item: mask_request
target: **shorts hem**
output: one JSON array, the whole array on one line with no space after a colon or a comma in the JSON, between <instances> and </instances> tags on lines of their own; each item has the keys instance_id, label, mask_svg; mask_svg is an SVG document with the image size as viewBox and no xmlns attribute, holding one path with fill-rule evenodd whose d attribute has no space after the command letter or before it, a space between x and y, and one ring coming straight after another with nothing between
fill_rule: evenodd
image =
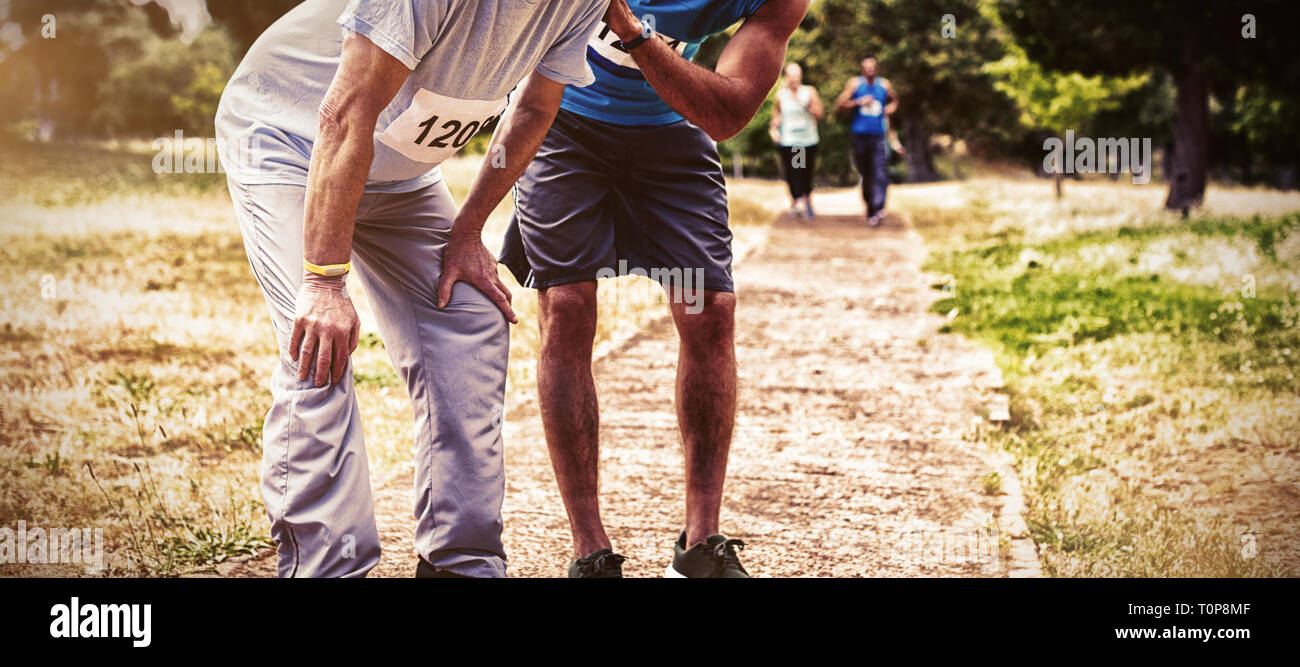
<instances>
[{"instance_id":1,"label":"shorts hem","mask_svg":"<svg viewBox=\"0 0 1300 667\"><path fill-rule=\"evenodd\" d=\"M619 277L615 275L601 275L602 271L609 267L600 267L547 278L539 278L535 272L531 272L528 281L523 286L539 290L580 282L597 281L604 278ZM714 278L705 278L701 286L706 291L734 293L734 283L729 280ZM666 285L661 279L660 284ZM671 287L671 282L666 284Z\"/></svg>"}]
</instances>

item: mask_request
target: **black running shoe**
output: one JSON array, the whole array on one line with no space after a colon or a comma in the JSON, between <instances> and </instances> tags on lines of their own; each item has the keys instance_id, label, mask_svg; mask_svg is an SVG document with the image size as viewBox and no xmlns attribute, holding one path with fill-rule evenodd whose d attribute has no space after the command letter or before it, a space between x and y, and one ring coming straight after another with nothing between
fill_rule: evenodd
<instances>
[{"instance_id":1,"label":"black running shoe","mask_svg":"<svg viewBox=\"0 0 1300 667\"><path fill-rule=\"evenodd\" d=\"M568 571L568 578L623 578L622 564L627 559L623 556L614 552L610 549L604 548L571 562Z\"/></svg>"},{"instance_id":2,"label":"black running shoe","mask_svg":"<svg viewBox=\"0 0 1300 667\"><path fill-rule=\"evenodd\" d=\"M729 539L722 535L714 535L707 538L706 542L694 545L689 549L685 548L686 535L684 531L674 546L674 558L672 564L667 568L666 577L671 578L751 578L740 561L736 550L743 550L745 543L738 539Z\"/></svg>"}]
</instances>

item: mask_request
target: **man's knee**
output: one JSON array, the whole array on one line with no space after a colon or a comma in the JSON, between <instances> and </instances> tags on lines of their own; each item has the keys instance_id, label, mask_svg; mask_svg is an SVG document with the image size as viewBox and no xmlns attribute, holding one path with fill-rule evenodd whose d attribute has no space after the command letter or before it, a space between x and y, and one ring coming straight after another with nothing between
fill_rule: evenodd
<instances>
[{"instance_id":1,"label":"man's knee","mask_svg":"<svg viewBox=\"0 0 1300 667\"><path fill-rule=\"evenodd\" d=\"M699 312L692 313L680 308L674 313L678 331L684 345L694 348L713 348L720 345L730 345L734 337L734 317L736 302L736 294L729 292L707 291L705 295L703 306Z\"/></svg>"},{"instance_id":2,"label":"man's knee","mask_svg":"<svg viewBox=\"0 0 1300 667\"><path fill-rule=\"evenodd\" d=\"M508 322L500 308L485 294L475 286L465 282L458 282L453 285L450 299L446 305L441 308L434 306L432 297L417 307L417 312L422 312L427 319L440 321L444 318L452 318L460 326L474 331L483 330L489 332L508 331Z\"/></svg>"},{"instance_id":3,"label":"man's knee","mask_svg":"<svg viewBox=\"0 0 1300 667\"><path fill-rule=\"evenodd\" d=\"M543 345L557 344L566 345L590 344L594 337L597 313L596 286L595 280L552 287L539 291L540 320Z\"/></svg>"}]
</instances>

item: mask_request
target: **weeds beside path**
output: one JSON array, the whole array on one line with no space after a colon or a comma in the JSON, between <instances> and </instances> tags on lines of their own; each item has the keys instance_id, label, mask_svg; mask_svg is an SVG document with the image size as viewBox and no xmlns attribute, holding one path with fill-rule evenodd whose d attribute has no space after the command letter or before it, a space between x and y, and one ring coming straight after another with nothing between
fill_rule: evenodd
<instances>
[{"instance_id":1,"label":"weeds beside path","mask_svg":"<svg viewBox=\"0 0 1300 667\"><path fill-rule=\"evenodd\" d=\"M1049 576L1217 577L1294 575L1300 566L1300 277L1300 194L1214 187L1208 195L1209 207L1188 221L1160 211L1157 191L1108 183L1076 183L1064 201L1056 202L1041 182L986 181L906 189L900 199L931 246L930 270L950 274L936 311L955 315L948 330L968 336L995 352L1011 393L1008 423L981 435L1014 455L1029 500L1027 518Z\"/></svg>"}]
</instances>

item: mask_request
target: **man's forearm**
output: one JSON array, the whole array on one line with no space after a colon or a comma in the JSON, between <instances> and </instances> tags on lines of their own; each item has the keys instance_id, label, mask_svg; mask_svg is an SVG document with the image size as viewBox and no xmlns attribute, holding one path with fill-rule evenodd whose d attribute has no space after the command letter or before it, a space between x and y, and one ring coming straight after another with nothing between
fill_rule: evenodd
<instances>
[{"instance_id":1,"label":"man's forearm","mask_svg":"<svg viewBox=\"0 0 1300 667\"><path fill-rule=\"evenodd\" d=\"M693 63L679 55L661 39L651 39L630 52L648 82L669 106L717 140L729 138L744 128L755 112L747 102L747 86Z\"/></svg>"},{"instance_id":2,"label":"man's forearm","mask_svg":"<svg viewBox=\"0 0 1300 667\"><path fill-rule=\"evenodd\" d=\"M481 236L484 222L533 160L551 125L562 102L565 86L535 71L524 85L515 107L504 116L469 194L454 221L443 258L442 272L438 280L438 308L445 307L450 301L456 282L470 283L493 301L510 322L517 322L517 317L510 306L510 291L499 278L496 260L484 245Z\"/></svg>"},{"instance_id":3,"label":"man's forearm","mask_svg":"<svg viewBox=\"0 0 1300 667\"><path fill-rule=\"evenodd\" d=\"M349 261L356 213L373 157L373 133L343 124L322 122L322 127L314 147L309 169L305 206L304 233L304 259L320 265L343 264Z\"/></svg>"},{"instance_id":4,"label":"man's forearm","mask_svg":"<svg viewBox=\"0 0 1300 667\"><path fill-rule=\"evenodd\" d=\"M770 0L742 23L719 57L715 72L684 59L660 39L649 39L629 51L644 76L657 93L669 106L708 133L715 140L720 141L735 136L749 123L767 98L779 75L786 53L789 38L806 13L809 0ZM624 44L636 40L645 28L623 0L612 0L605 21Z\"/></svg>"},{"instance_id":5,"label":"man's forearm","mask_svg":"<svg viewBox=\"0 0 1300 667\"><path fill-rule=\"evenodd\" d=\"M493 139L478 175L457 217L452 233L478 236L487 218L519 179L536 154L555 118L556 108L519 106L504 119L505 124Z\"/></svg>"}]
</instances>

